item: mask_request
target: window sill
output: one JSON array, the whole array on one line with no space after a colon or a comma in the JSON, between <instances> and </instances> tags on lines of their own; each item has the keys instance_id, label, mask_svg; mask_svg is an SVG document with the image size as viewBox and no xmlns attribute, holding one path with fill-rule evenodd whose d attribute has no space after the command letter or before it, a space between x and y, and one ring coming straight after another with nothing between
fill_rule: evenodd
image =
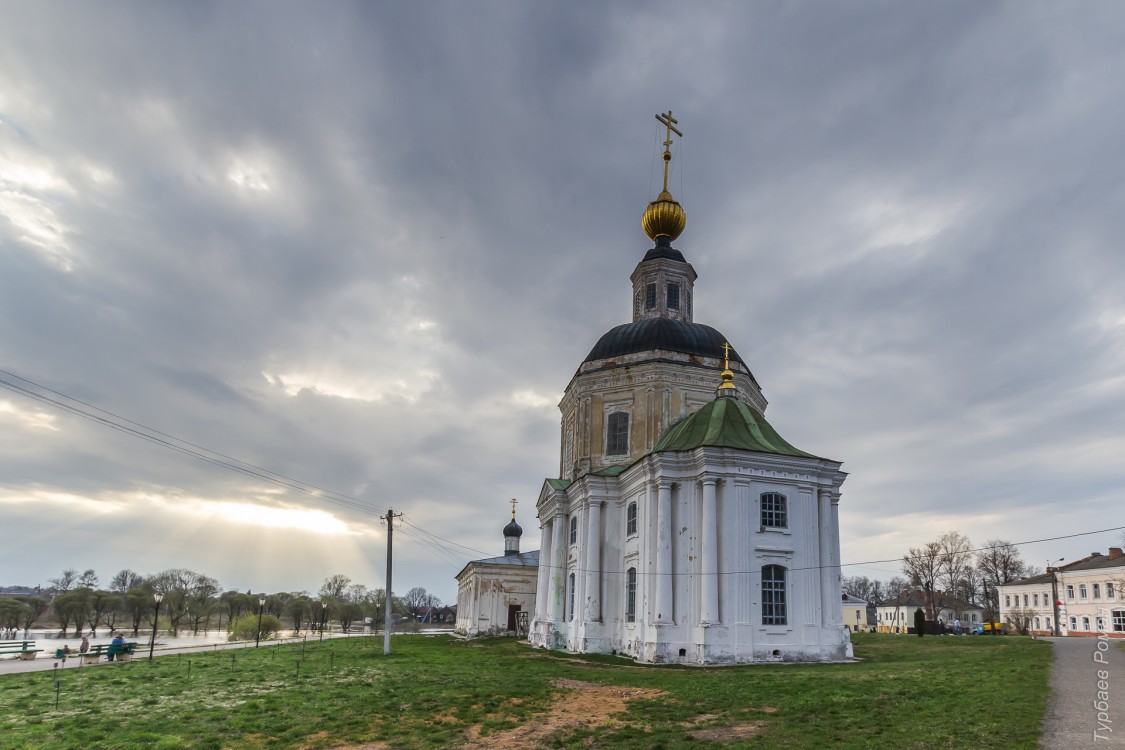
<instances>
[{"instance_id":1,"label":"window sill","mask_svg":"<svg viewBox=\"0 0 1125 750\"><path fill-rule=\"evenodd\" d=\"M760 526L759 533L776 533L786 535L791 535L791 530L787 527Z\"/></svg>"}]
</instances>

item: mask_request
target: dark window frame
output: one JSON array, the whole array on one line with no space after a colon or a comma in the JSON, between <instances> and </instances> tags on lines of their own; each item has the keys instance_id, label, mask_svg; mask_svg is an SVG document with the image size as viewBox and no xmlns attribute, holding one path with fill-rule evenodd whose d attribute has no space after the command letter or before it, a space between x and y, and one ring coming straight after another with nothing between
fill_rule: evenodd
<instances>
[{"instance_id":1,"label":"dark window frame","mask_svg":"<svg viewBox=\"0 0 1125 750\"><path fill-rule=\"evenodd\" d=\"M636 621L637 572L635 567L626 570L625 603L625 620L630 623Z\"/></svg>"},{"instance_id":2,"label":"dark window frame","mask_svg":"<svg viewBox=\"0 0 1125 750\"><path fill-rule=\"evenodd\" d=\"M638 512L637 503L634 501L628 504L626 514L626 536L632 536L638 534Z\"/></svg>"},{"instance_id":3,"label":"dark window frame","mask_svg":"<svg viewBox=\"0 0 1125 750\"><path fill-rule=\"evenodd\" d=\"M787 499L785 495L777 492L767 492L760 495L760 524L762 528L788 529Z\"/></svg>"},{"instance_id":4,"label":"dark window frame","mask_svg":"<svg viewBox=\"0 0 1125 750\"><path fill-rule=\"evenodd\" d=\"M645 310L652 310L656 308L657 304L657 286L655 282L650 282L646 284L645 291Z\"/></svg>"},{"instance_id":5,"label":"dark window frame","mask_svg":"<svg viewBox=\"0 0 1125 750\"><path fill-rule=\"evenodd\" d=\"M623 411L617 411L608 415L606 423L605 455L610 456L624 456L629 454L629 429L630 413Z\"/></svg>"},{"instance_id":6,"label":"dark window frame","mask_svg":"<svg viewBox=\"0 0 1125 750\"><path fill-rule=\"evenodd\" d=\"M577 542L578 520L577 516L572 516L569 523L569 544L574 546Z\"/></svg>"},{"instance_id":7,"label":"dark window frame","mask_svg":"<svg viewBox=\"0 0 1125 750\"><path fill-rule=\"evenodd\" d=\"M667 309L672 310L679 310L681 298L680 291L680 284L673 282L668 282L666 290Z\"/></svg>"},{"instance_id":8,"label":"dark window frame","mask_svg":"<svg viewBox=\"0 0 1125 750\"><path fill-rule=\"evenodd\" d=\"M762 624L769 626L787 625L786 568L780 565L767 565L762 568L761 575L762 610Z\"/></svg>"}]
</instances>

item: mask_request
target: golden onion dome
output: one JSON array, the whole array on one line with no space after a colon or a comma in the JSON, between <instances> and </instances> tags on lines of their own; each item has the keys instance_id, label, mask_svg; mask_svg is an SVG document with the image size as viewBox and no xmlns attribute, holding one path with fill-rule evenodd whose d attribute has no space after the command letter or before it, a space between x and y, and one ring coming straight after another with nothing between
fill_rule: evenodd
<instances>
[{"instance_id":1,"label":"golden onion dome","mask_svg":"<svg viewBox=\"0 0 1125 750\"><path fill-rule=\"evenodd\" d=\"M644 212L642 219L642 226L645 233L651 240L655 241L657 237L666 236L671 240L677 239L686 226L686 213L682 207L667 190L663 190L656 200L649 203Z\"/></svg>"}]
</instances>

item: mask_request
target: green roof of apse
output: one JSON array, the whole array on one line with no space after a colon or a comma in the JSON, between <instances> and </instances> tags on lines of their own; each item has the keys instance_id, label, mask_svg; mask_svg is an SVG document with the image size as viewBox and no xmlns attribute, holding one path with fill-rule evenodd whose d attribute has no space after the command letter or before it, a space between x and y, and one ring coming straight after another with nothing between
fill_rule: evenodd
<instances>
[{"instance_id":1,"label":"green roof of apse","mask_svg":"<svg viewBox=\"0 0 1125 750\"><path fill-rule=\"evenodd\" d=\"M821 458L812 454L799 450L784 440L762 415L734 397L721 397L715 399L690 416L675 424L666 431L654 449L653 453L691 450L701 447L724 447L756 452L807 458Z\"/></svg>"}]
</instances>

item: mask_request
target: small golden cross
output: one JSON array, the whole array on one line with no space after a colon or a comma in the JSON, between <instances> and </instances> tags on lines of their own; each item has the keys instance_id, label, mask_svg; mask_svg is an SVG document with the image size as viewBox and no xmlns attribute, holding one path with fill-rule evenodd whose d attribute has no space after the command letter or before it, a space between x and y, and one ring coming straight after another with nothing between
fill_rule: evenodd
<instances>
[{"instance_id":1,"label":"small golden cross","mask_svg":"<svg viewBox=\"0 0 1125 750\"><path fill-rule=\"evenodd\" d=\"M729 354L731 347L728 342L724 342L722 348L724 351L724 369L729 369Z\"/></svg>"},{"instance_id":2,"label":"small golden cross","mask_svg":"<svg viewBox=\"0 0 1125 750\"><path fill-rule=\"evenodd\" d=\"M510 502L511 502L512 508L512 520L515 520L515 507L518 502L519 501L513 498Z\"/></svg>"},{"instance_id":3,"label":"small golden cross","mask_svg":"<svg viewBox=\"0 0 1125 750\"><path fill-rule=\"evenodd\" d=\"M674 132L682 138L684 134L674 126L679 122L672 117L672 112L670 109L668 112L655 115L656 119L662 124L666 126L666 139L664 143L665 149L663 156L664 162L664 185L663 190L667 193L669 165L671 158L670 147L672 143L671 134Z\"/></svg>"}]
</instances>

